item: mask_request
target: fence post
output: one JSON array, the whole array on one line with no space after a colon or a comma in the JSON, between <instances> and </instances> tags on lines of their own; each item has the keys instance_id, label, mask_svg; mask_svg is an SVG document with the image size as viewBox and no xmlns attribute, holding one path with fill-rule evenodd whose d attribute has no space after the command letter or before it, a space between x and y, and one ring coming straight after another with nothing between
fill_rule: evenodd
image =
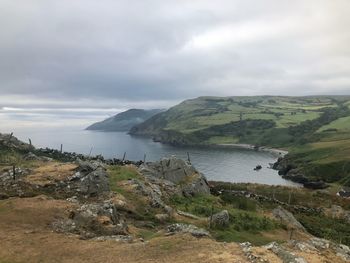
<instances>
[{"instance_id":1,"label":"fence post","mask_svg":"<svg viewBox=\"0 0 350 263\"><path fill-rule=\"evenodd\" d=\"M189 152L187 152L188 163L191 164L191 162Z\"/></svg>"},{"instance_id":2,"label":"fence post","mask_svg":"<svg viewBox=\"0 0 350 263\"><path fill-rule=\"evenodd\" d=\"M30 148L32 148L32 142L30 138L27 140L29 140Z\"/></svg>"},{"instance_id":3,"label":"fence post","mask_svg":"<svg viewBox=\"0 0 350 263\"><path fill-rule=\"evenodd\" d=\"M291 227L290 232L289 240L292 240L293 234L294 232L294 228L292 228Z\"/></svg>"},{"instance_id":4,"label":"fence post","mask_svg":"<svg viewBox=\"0 0 350 263\"><path fill-rule=\"evenodd\" d=\"M211 207L211 212L209 224L209 230L212 226L212 224L213 210L214 210L213 203Z\"/></svg>"},{"instance_id":5,"label":"fence post","mask_svg":"<svg viewBox=\"0 0 350 263\"><path fill-rule=\"evenodd\" d=\"M90 157L93 149L93 147L91 147L90 151L88 156Z\"/></svg>"},{"instance_id":6,"label":"fence post","mask_svg":"<svg viewBox=\"0 0 350 263\"><path fill-rule=\"evenodd\" d=\"M146 154L144 154L143 164L144 163L146 162Z\"/></svg>"},{"instance_id":7,"label":"fence post","mask_svg":"<svg viewBox=\"0 0 350 263\"><path fill-rule=\"evenodd\" d=\"M9 137L8 142L9 144L13 136L13 132L12 131Z\"/></svg>"},{"instance_id":8,"label":"fence post","mask_svg":"<svg viewBox=\"0 0 350 263\"><path fill-rule=\"evenodd\" d=\"M63 151L63 144L61 144L60 149L61 154Z\"/></svg>"},{"instance_id":9,"label":"fence post","mask_svg":"<svg viewBox=\"0 0 350 263\"><path fill-rule=\"evenodd\" d=\"M126 156L126 152L125 151L123 157L122 161L124 161Z\"/></svg>"},{"instance_id":10,"label":"fence post","mask_svg":"<svg viewBox=\"0 0 350 263\"><path fill-rule=\"evenodd\" d=\"M16 169L15 171L16 168L14 164L12 168L13 170L13 178L14 182L16 178Z\"/></svg>"}]
</instances>

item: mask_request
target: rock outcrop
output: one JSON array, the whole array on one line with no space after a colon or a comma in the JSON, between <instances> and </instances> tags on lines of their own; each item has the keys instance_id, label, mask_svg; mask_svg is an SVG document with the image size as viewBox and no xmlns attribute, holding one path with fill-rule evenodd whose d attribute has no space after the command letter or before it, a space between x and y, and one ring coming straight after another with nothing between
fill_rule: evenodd
<instances>
[{"instance_id":1,"label":"rock outcrop","mask_svg":"<svg viewBox=\"0 0 350 263\"><path fill-rule=\"evenodd\" d=\"M170 188L168 189L174 193L179 192L185 196L193 196L197 194L210 194L210 191L208 183L205 177L201 174L190 164L182 160L175 157L165 158L157 162L153 162L144 164L139 167L139 172L142 174L152 182L156 184L160 184L164 186Z\"/></svg>"},{"instance_id":2,"label":"rock outcrop","mask_svg":"<svg viewBox=\"0 0 350 263\"><path fill-rule=\"evenodd\" d=\"M59 220L53 223L54 229L58 232L66 232L75 233L80 235L85 238L92 238L101 236L105 236L128 235L128 230L127 225L121 217L115 205L112 202L106 201L102 203L91 203L82 205L78 209L71 211L68 219Z\"/></svg>"},{"instance_id":3,"label":"rock outcrop","mask_svg":"<svg viewBox=\"0 0 350 263\"><path fill-rule=\"evenodd\" d=\"M1 134L0 132L0 147L5 147L21 151L27 151L35 148L32 146L19 140L11 134Z\"/></svg>"},{"instance_id":4,"label":"rock outcrop","mask_svg":"<svg viewBox=\"0 0 350 263\"><path fill-rule=\"evenodd\" d=\"M77 163L79 165L75 174L69 178L69 182L67 184L67 188L79 195L97 196L110 190L109 185L109 181L106 169L103 164L97 161L84 161L78 160Z\"/></svg>"},{"instance_id":5,"label":"rock outcrop","mask_svg":"<svg viewBox=\"0 0 350 263\"><path fill-rule=\"evenodd\" d=\"M294 216L293 214L283 208L279 206L280 207L275 208L272 212L274 216L275 217L280 220L284 223L287 224L288 227L305 232L306 232L305 228L302 225Z\"/></svg>"},{"instance_id":6,"label":"rock outcrop","mask_svg":"<svg viewBox=\"0 0 350 263\"><path fill-rule=\"evenodd\" d=\"M278 158L277 162L273 164L272 168L276 170L278 170L279 175L280 175L285 179L290 180L294 182L302 184L305 188L314 189L324 189L328 187L329 187L329 185L322 181L313 181L308 178L305 175L301 168L293 162L291 158L287 155L288 156Z\"/></svg>"}]
</instances>

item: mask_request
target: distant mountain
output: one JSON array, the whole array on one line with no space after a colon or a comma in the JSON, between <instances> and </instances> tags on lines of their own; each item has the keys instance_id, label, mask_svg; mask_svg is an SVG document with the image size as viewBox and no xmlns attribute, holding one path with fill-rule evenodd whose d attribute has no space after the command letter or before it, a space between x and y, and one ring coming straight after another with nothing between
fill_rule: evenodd
<instances>
[{"instance_id":1,"label":"distant mountain","mask_svg":"<svg viewBox=\"0 0 350 263\"><path fill-rule=\"evenodd\" d=\"M106 119L100 122L95 123L86 128L86 130L112 131L129 131L132 127L145 121L158 113L162 112L164 110L158 109L145 110L141 109L130 109L120 113L112 117Z\"/></svg>"}]
</instances>

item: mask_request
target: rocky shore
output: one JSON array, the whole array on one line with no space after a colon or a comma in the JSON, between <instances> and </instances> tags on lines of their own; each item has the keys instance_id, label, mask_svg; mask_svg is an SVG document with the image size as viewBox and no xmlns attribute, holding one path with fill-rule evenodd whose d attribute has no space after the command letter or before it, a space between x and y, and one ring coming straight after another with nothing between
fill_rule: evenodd
<instances>
[{"instance_id":1,"label":"rocky shore","mask_svg":"<svg viewBox=\"0 0 350 263\"><path fill-rule=\"evenodd\" d=\"M320 180L316 181L310 180L310 179L306 177L299 165L295 164L291 158L287 155L288 156L278 158L277 162L275 164L274 163L272 168L278 171L279 175L283 178L298 183L302 185L306 188L313 189L324 189L330 186L326 183Z\"/></svg>"}]
</instances>

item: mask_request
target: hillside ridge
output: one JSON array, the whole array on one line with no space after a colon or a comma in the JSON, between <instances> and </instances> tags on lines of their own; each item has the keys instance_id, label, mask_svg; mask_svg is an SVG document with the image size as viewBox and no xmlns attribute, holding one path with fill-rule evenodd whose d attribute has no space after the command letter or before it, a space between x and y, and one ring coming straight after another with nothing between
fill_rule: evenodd
<instances>
[{"instance_id":1,"label":"hillside ridge","mask_svg":"<svg viewBox=\"0 0 350 263\"><path fill-rule=\"evenodd\" d=\"M93 124L87 127L86 130L109 131L129 131L133 126L145 121L149 118L162 111L161 109L153 109L149 110L139 109L129 109L129 110L119 113L102 121Z\"/></svg>"},{"instance_id":2,"label":"hillside ridge","mask_svg":"<svg viewBox=\"0 0 350 263\"><path fill-rule=\"evenodd\" d=\"M213 145L246 144L285 149L291 153L286 158L287 162L280 166L285 168L280 173L285 177L296 182L321 181L328 183L338 182L342 184L350 186L350 167L349 163L350 141L350 96L323 96L292 97L284 96L201 97L184 101L164 112L157 114L146 121L133 127L129 133L133 135L142 135L151 137L156 141L177 145Z\"/></svg>"}]
</instances>

